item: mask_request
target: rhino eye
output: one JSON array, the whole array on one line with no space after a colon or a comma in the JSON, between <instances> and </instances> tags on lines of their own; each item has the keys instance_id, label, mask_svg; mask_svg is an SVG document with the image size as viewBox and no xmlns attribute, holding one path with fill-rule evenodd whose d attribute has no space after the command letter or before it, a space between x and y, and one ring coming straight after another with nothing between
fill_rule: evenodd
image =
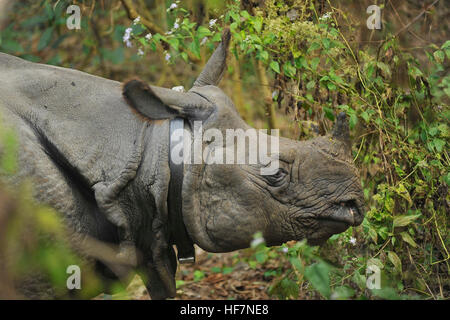
<instances>
[{"instance_id":1,"label":"rhino eye","mask_svg":"<svg viewBox=\"0 0 450 320\"><path fill-rule=\"evenodd\" d=\"M282 168L279 168L275 174L271 175L265 176L269 184L273 186L277 187L282 185L287 175L288 174L286 170Z\"/></svg>"}]
</instances>

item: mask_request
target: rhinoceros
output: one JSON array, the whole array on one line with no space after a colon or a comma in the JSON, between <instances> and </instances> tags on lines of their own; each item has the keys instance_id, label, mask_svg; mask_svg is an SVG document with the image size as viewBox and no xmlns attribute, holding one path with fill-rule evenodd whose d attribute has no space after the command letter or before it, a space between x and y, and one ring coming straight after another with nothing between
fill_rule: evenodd
<instances>
[{"instance_id":1,"label":"rhinoceros","mask_svg":"<svg viewBox=\"0 0 450 320\"><path fill-rule=\"evenodd\" d=\"M178 126L191 133L193 121L201 122L203 131L214 128L220 131L251 128L239 115L232 101L218 86L225 69L230 33L225 31L222 40L189 91L183 92L149 85L137 79L122 83L95 76L75 70L29 62L0 52L0 112L5 123L16 128L20 143L18 178L32 177L36 199L53 207L62 215L75 234L93 238L104 243L117 245L117 267L99 262L99 272L117 275L121 272L120 260L131 270L144 270L146 286L152 299L174 297L176 293L175 279L177 256L174 245L178 248L178 257L186 261L192 260L194 244L209 252L227 252L249 247L255 233L261 231L268 246L279 245L287 241L306 239L313 244L320 244L330 237L362 222L364 215L364 200L358 172L352 160L348 121L345 114L339 114L333 130L328 134L304 142L279 137L279 166L273 173L263 175L258 169L266 164L238 164L194 163L172 166L170 160L172 126ZM212 142L205 138L204 145Z\"/></svg>"}]
</instances>

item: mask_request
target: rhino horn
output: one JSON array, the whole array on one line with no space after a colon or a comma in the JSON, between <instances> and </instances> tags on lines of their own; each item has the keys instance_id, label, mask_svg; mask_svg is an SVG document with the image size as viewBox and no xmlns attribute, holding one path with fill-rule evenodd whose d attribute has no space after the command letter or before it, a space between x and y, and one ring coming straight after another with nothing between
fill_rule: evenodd
<instances>
[{"instance_id":1,"label":"rhino horn","mask_svg":"<svg viewBox=\"0 0 450 320\"><path fill-rule=\"evenodd\" d=\"M343 142L347 149L347 150L351 150L351 145L349 127L349 122L345 112L342 112L338 114L336 123L335 124L333 129L332 134L333 139Z\"/></svg>"},{"instance_id":2,"label":"rhino horn","mask_svg":"<svg viewBox=\"0 0 450 320\"><path fill-rule=\"evenodd\" d=\"M226 67L226 61L228 52L228 48L231 37L230 31L227 27L224 31L222 35L222 41L208 61L206 65L197 79L194 83L194 87L201 87L209 85L217 86L222 78Z\"/></svg>"}]
</instances>

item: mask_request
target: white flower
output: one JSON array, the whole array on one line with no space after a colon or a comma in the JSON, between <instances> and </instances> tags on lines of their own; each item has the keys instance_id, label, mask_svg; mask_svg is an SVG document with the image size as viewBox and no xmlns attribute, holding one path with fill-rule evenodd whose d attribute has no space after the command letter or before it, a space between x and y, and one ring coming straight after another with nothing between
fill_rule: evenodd
<instances>
[{"instance_id":1,"label":"white flower","mask_svg":"<svg viewBox=\"0 0 450 320\"><path fill-rule=\"evenodd\" d=\"M178 7L179 6L175 3L172 3L169 8L170 9L174 9Z\"/></svg>"},{"instance_id":2,"label":"white flower","mask_svg":"<svg viewBox=\"0 0 450 320\"><path fill-rule=\"evenodd\" d=\"M165 58L166 61L169 61L171 59L171 55L168 53L166 53Z\"/></svg>"},{"instance_id":3,"label":"white flower","mask_svg":"<svg viewBox=\"0 0 450 320\"><path fill-rule=\"evenodd\" d=\"M283 247L282 250L283 253L288 253L288 248L287 247Z\"/></svg>"},{"instance_id":4,"label":"white flower","mask_svg":"<svg viewBox=\"0 0 450 320\"><path fill-rule=\"evenodd\" d=\"M149 33L144 37L148 40L150 40L152 38L152 34L150 33Z\"/></svg>"},{"instance_id":5,"label":"white flower","mask_svg":"<svg viewBox=\"0 0 450 320\"><path fill-rule=\"evenodd\" d=\"M125 31L125 32L123 36L123 41L126 45L128 47L132 47L132 43L130 41L131 36L132 28L127 28Z\"/></svg>"},{"instance_id":6,"label":"white flower","mask_svg":"<svg viewBox=\"0 0 450 320\"><path fill-rule=\"evenodd\" d=\"M179 28L179 24L176 22L175 22L173 27L174 29L178 29Z\"/></svg>"},{"instance_id":7,"label":"white flower","mask_svg":"<svg viewBox=\"0 0 450 320\"><path fill-rule=\"evenodd\" d=\"M171 31L166 32L167 35L171 35L173 33L172 29Z\"/></svg>"},{"instance_id":8,"label":"white flower","mask_svg":"<svg viewBox=\"0 0 450 320\"><path fill-rule=\"evenodd\" d=\"M206 37L204 37L201 42L200 45L203 45L207 42L208 38Z\"/></svg>"},{"instance_id":9,"label":"white flower","mask_svg":"<svg viewBox=\"0 0 450 320\"><path fill-rule=\"evenodd\" d=\"M217 20L218 19L211 19L209 22L209 27L210 27L214 26Z\"/></svg>"},{"instance_id":10,"label":"white flower","mask_svg":"<svg viewBox=\"0 0 450 320\"><path fill-rule=\"evenodd\" d=\"M272 92L272 100L274 100L278 97L278 93L279 94L277 90L276 90Z\"/></svg>"},{"instance_id":11,"label":"white flower","mask_svg":"<svg viewBox=\"0 0 450 320\"><path fill-rule=\"evenodd\" d=\"M256 247L261 244L265 243L265 241L263 237L260 237L253 239L251 243L251 247L253 248Z\"/></svg>"},{"instance_id":12,"label":"white flower","mask_svg":"<svg viewBox=\"0 0 450 320\"><path fill-rule=\"evenodd\" d=\"M331 17L331 13L328 12L326 13L321 17L318 19L322 21L327 20Z\"/></svg>"},{"instance_id":13,"label":"white flower","mask_svg":"<svg viewBox=\"0 0 450 320\"><path fill-rule=\"evenodd\" d=\"M139 23L141 18L140 17L139 15L138 17L133 20L133 24L138 24Z\"/></svg>"},{"instance_id":14,"label":"white flower","mask_svg":"<svg viewBox=\"0 0 450 320\"><path fill-rule=\"evenodd\" d=\"M125 31L123 38L123 42L128 42L131 36L132 28L127 28Z\"/></svg>"},{"instance_id":15,"label":"white flower","mask_svg":"<svg viewBox=\"0 0 450 320\"><path fill-rule=\"evenodd\" d=\"M354 247L356 244L356 238L352 237L349 239L349 241Z\"/></svg>"},{"instance_id":16,"label":"white flower","mask_svg":"<svg viewBox=\"0 0 450 320\"><path fill-rule=\"evenodd\" d=\"M179 92L186 92L184 87L182 86L175 86L177 87L173 87L172 90Z\"/></svg>"},{"instance_id":17,"label":"white flower","mask_svg":"<svg viewBox=\"0 0 450 320\"><path fill-rule=\"evenodd\" d=\"M144 51L140 48L138 50L138 54L139 56L143 56L144 55Z\"/></svg>"}]
</instances>

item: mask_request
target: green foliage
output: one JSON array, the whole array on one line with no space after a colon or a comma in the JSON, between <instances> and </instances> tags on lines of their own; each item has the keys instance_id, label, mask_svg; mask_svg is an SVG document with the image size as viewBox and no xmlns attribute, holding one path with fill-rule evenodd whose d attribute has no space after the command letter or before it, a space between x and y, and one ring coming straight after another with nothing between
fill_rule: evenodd
<instances>
[{"instance_id":1,"label":"green foliage","mask_svg":"<svg viewBox=\"0 0 450 320\"><path fill-rule=\"evenodd\" d=\"M33 191L30 181L25 181L15 185L14 190L0 182L0 199L8 204L0 207L0 216L2 224L0 226L0 257L7 257L7 261L0 259L0 287L5 290L4 286L9 284L1 282L6 279L13 285L19 286L29 282L35 285L40 281L51 285L47 292L53 292L46 297L44 293L43 298L51 298L57 296L61 298L74 297L83 298L90 297L102 290L102 285L94 273L93 266L77 254L70 242L70 232L58 213L46 206L36 204L33 200ZM13 129L6 126L0 115L0 177L8 179L17 169L17 145L16 133ZM81 270L81 282L82 290L76 290L69 293L66 282L70 274L67 273L67 267L73 265L79 266ZM16 293L12 296L8 296L8 290L0 295L4 298L21 297Z\"/></svg>"},{"instance_id":2,"label":"green foliage","mask_svg":"<svg viewBox=\"0 0 450 320\"><path fill-rule=\"evenodd\" d=\"M209 26L202 26L195 22L191 21L191 15L189 11L180 6L180 1L175 1L176 7L167 9L167 20L168 24L172 25L171 29L167 32L163 34L159 33L154 34L146 32L145 26L141 24L139 17L133 21L131 37L138 46L140 55L144 55L147 49L155 51L159 48L163 48L164 52L165 60L170 63L181 57L185 62L189 62L189 56L201 60L201 47L206 46L211 49L214 48L214 43L220 41L221 35L217 31L216 19L209 20Z\"/></svg>"},{"instance_id":3,"label":"green foliage","mask_svg":"<svg viewBox=\"0 0 450 320\"><path fill-rule=\"evenodd\" d=\"M232 1L224 18L224 25L229 25L233 34L234 54L240 58L261 60L272 74L282 93L273 96L279 102L284 99L285 108L292 110L297 121L324 119L322 125L329 128L327 121L333 121L337 112L343 111L347 113L356 147L354 151L355 164L359 167L368 209L363 225L333 237L324 248L311 249L304 243L294 245L288 252L290 267L283 272L271 272L278 277L268 292L281 298L297 298L301 290L317 292L324 298L376 298L393 299L423 297L436 297L442 287L439 279L449 277L449 265L448 190L450 177L449 138L449 119L450 77L448 71L450 48L449 40L440 46L430 45L422 50L429 61L420 61L408 52L402 51L397 38L387 33L378 51L368 47L357 51L346 38L352 29L344 33L341 24L351 25L349 17L335 9L319 17L314 1L286 1L267 0L263 8L250 13L241 9L240 1ZM369 263L376 263L382 271L382 289L367 290L366 285L366 270ZM254 268L269 261L271 253L280 259L278 249L254 247L254 260L247 261ZM334 259L334 268L320 258L329 255L327 247L333 246L341 256ZM352 251L344 245L351 239L357 243ZM289 17L295 7L295 20ZM397 79L406 77L404 85ZM418 272L423 276L411 276Z\"/></svg>"},{"instance_id":4,"label":"green foliage","mask_svg":"<svg viewBox=\"0 0 450 320\"><path fill-rule=\"evenodd\" d=\"M12 129L6 127L3 123L2 117L0 113L0 175L10 175L16 172L17 168L17 145L16 136Z\"/></svg>"}]
</instances>

